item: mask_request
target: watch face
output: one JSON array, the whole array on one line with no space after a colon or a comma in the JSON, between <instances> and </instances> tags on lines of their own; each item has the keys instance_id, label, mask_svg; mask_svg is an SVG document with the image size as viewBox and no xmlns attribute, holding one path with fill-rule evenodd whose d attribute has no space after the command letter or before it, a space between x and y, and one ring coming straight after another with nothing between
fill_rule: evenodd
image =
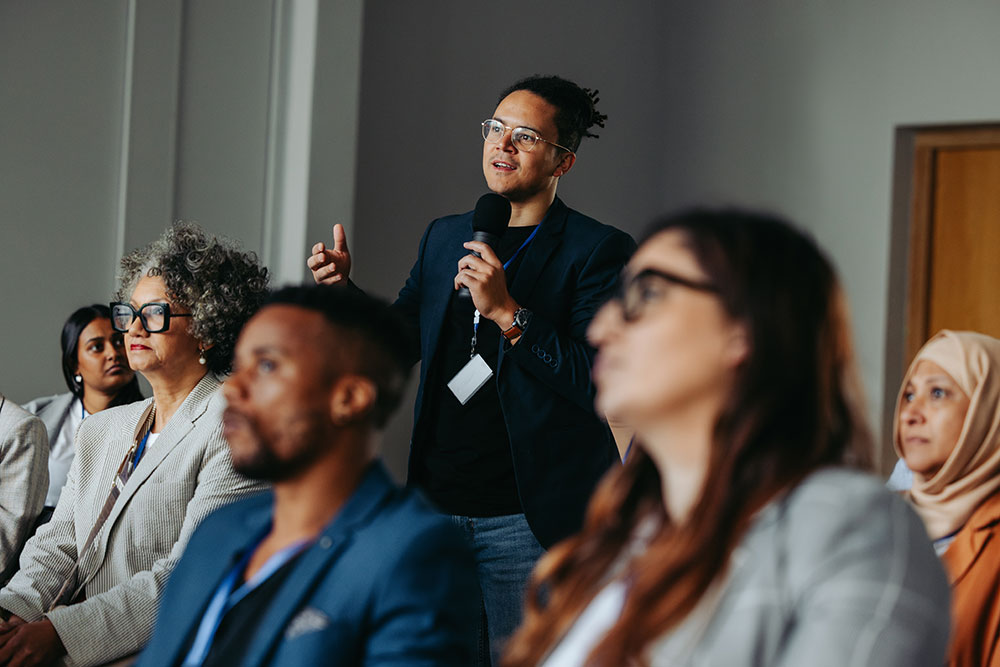
<instances>
[{"instance_id":1,"label":"watch face","mask_svg":"<svg viewBox=\"0 0 1000 667\"><path fill-rule=\"evenodd\" d=\"M516 311L514 315L514 325L523 330L527 326L530 315L530 311L522 308Z\"/></svg>"}]
</instances>

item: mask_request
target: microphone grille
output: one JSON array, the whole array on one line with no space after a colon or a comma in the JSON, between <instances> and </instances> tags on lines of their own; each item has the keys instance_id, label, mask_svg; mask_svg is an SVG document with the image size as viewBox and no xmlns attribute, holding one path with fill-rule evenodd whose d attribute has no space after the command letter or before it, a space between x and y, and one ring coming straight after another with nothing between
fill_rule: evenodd
<instances>
[{"instance_id":1,"label":"microphone grille","mask_svg":"<svg viewBox=\"0 0 1000 667\"><path fill-rule=\"evenodd\" d=\"M480 197L475 208L473 220L473 230L487 232L496 236L502 236L508 225L511 213L511 206L509 200L502 196L494 193L487 193Z\"/></svg>"}]
</instances>

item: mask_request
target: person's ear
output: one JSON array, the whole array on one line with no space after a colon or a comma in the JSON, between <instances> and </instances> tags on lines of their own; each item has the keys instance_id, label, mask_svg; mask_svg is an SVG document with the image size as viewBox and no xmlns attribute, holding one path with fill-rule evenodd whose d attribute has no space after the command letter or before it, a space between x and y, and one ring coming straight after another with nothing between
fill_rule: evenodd
<instances>
[{"instance_id":1,"label":"person's ear","mask_svg":"<svg viewBox=\"0 0 1000 667\"><path fill-rule=\"evenodd\" d=\"M565 152L558 161L555 171L553 172L553 176L557 178L562 176L569 172L575 163L576 155L569 152Z\"/></svg>"},{"instance_id":2,"label":"person's ear","mask_svg":"<svg viewBox=\"0 0 1000 667\"><path fill-rule=\"evenodd\" d=\"M343 426L363 418L370 413L374 406L377 395L377 389L374 383L368 378L359 375L345 374L338 378L335 383L330 395L330 412L333 423L338 426Z\"/></svg>"}]
</instances>

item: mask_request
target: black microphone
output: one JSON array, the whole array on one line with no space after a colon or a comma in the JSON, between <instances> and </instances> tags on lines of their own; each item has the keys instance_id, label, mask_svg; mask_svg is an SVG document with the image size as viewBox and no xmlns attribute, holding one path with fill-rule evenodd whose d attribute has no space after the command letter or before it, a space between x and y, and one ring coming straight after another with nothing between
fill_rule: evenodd
<instances>
[{"instance_id":1,"label":"black microphone","mask_svg":"<svg viewBox=\"0 0 1000 667\"><path fill-rule=\"evenodd\" d=\"M474 233L471 240L485 243L495 251L499 245L500 239L507 230L511 213L511 205L508 199L495 193L487 193L480 197L475 208L473 218L473 225ZM471 299L471 293L468 288L463 286L459 289L458 297ZM480 253L473 251L472 254L481 257Z\"/></svg>"}]
</instances>

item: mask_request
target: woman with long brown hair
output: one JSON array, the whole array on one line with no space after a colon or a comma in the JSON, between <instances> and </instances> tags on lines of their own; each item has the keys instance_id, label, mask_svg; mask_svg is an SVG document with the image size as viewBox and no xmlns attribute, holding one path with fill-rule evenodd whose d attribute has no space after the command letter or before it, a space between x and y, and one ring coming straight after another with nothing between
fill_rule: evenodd
<instances>
[{"instance_id":1,"label":"woman with long brown hair","mask_svg":"<svg viewBox=\"0 0 1000 667\"><path fill-rule=\"evenodd\" d=\"M732 211L692 211L662 221L653 227L625 270L621 298L606 305L591 324L590 338L600 352L594 369L598 409L636 427L636 446L622 467L609 473L592 499L583 532L554 548L539 564L529 593L525 623L508 645L504 666L747 665L877 665L884 667L942 664L948 636L948 589L943 573L919 521L906 505L865 472L872 443L863 419L844 300L834 270L812 240L779 219Z\"/></svg>"}]
</instances>

